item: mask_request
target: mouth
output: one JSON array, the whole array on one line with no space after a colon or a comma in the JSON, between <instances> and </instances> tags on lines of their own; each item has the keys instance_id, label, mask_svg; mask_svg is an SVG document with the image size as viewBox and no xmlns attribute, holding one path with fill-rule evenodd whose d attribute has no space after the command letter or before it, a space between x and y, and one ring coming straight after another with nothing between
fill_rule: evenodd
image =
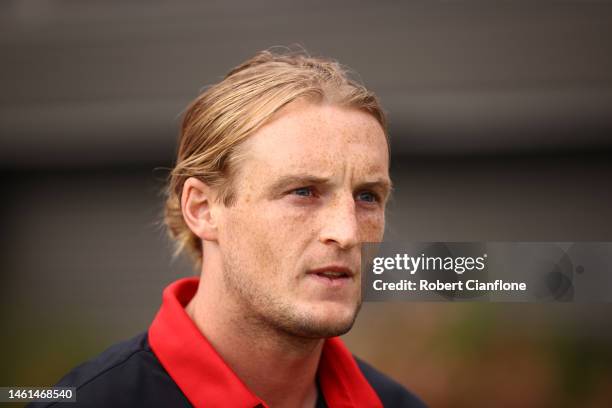
<instances>
[{"instance_id":1,"label":"mouth","mask_svg":"<svg viewBox=\"0 0 612 408\"><path fill-rule=\"evenodd\" d=\"M352 280L355 275L351 269L347 267L335 265L331 265L319 268L308 271L307 274L322 283L333 286L342 286Z\"/></svg>"}]
</instances>

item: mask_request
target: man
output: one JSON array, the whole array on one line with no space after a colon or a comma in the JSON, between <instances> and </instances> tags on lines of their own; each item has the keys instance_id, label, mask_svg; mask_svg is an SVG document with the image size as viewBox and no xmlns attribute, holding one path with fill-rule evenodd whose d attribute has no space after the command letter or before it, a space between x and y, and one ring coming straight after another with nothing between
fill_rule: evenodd
<instances>
[{"instance_id":1,"label":"man","mask_svg":"<svg viewBox=\"0 0 612 408\"><path fill-rule=\"evenodd\" d=\"M398 384L350 354L338 337L351 329L361 304L360 243L381 241L384 233L385 207L391 188L385 117L376 97L361 85L349 79L338 63L301 54L279 54L263 51L230 72L223 81L204 92L188 108L183 123L176 165L170 176L165 221L179 251L191 254L201 272L200 277L183 279L164 289L163 303L148 332L112 348L67 375L58 385L77 387L77 405L89 406L324 407L424 406L419 400Z\"/></svg>"}]
</instances>

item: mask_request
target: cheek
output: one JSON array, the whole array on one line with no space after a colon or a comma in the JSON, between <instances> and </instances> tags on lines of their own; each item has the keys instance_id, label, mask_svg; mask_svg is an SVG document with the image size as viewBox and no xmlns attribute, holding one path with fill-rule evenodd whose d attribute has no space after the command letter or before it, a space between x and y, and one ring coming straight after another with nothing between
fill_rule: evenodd
<instances>
[{"instance_id":1,"label":"cheek","mask_svg":"<svg viewBox=\"0 0 612 408\"><path fill-rule=\"evenodd\" d=\"M285 254L290 250L289 246L295 237L296 225L287 217L280 217L281 212L273 211L269 208L258 208L254 206L247 209L234 209L229 215L220 242L227 256L241 259L243 264L248 265L262 273L270 270L277 269L285 258Z\"/></svg>"},{"instance_id":2,"label":"cheek","mask_svg":"<svg viewBox=\"0 0 612 408\"><path fill-rule=\"evenodd\" d=\"M300 241L300 238L311 237L319 221L319 217L322 215L318 206L313 203L305 202L288 197L274 202L266 209L266 222L269 228L275 232L277 236L282 242L283 246Z\"/></svg>"},{"instance_id":3,"label":"cheek","mask_svg":"<svg viewBox=\"0 0 612 408\"><path fill-rule=\"evenodd\" d=\"M375 212L377 213L365 214L361 215L359 220L359 224L360 242L378 242L382 240L384 234L385 222L385 217L384 212Z\"/></svg>"}]
</instances>

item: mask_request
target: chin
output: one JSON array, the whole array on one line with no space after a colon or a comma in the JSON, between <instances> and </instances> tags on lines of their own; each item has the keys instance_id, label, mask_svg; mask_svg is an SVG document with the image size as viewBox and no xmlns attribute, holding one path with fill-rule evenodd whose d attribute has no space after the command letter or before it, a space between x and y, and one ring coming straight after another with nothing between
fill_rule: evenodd
<instances>
[{"instance_id":1,"label":"chin","mask_svg":"<svg viewBox=\"0 0 612 408\"><path fill-rule=\"evenodd\" d=\"M293 321L290 328L292 333L301 337L312 338L326 338L338 336L345 334L352 328L361 305L361 303L355 305L321 304L316 306L312 306L304 313L300 313Z\"/></svg>"}]
</instances>

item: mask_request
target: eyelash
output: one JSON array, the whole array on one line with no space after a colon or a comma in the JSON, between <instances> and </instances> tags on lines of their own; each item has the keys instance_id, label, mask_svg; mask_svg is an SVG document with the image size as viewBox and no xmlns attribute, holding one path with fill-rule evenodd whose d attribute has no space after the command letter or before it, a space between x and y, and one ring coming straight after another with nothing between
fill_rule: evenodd
<instances>
[{"instance_id":1,"label":"eyelash","mask_svg":"<svg viewBox=\"0 0 612 408\"><path fill-rule=\"evenodd\" d=\"M301 187L290 191L290 193L296 193L297 191L304 190L308 190L309 192L314 194L314 188L310 187ZM300 196L302 196L301 194Z\"/></svg>"},{"instance_id":2,"label":"eyelash","mask_svg":"<svg viewBox=\"0 0 612 408\"><path fill-rule=\"evenodd\" d=\"M371 201L367 201L365 202L372 203L377 203L381 201L379 195L374 192L368 191L363 191L359 193L357 195L366 193L371 195L373 198L373 200Z\"/></svg>"},{"instance_id":3,"label":"eyelash","mask_svg":"<svg viewBox=\"0 0 612 408\"><path fill-rule=\"evenodd\" d=\"M294 194L298 191L303 190L307 190L313 195L306 196L299 194L295 194L302 197L310 197L314 196L316 197L315 193L315 189L313 187L307 186L309 187L302 187L294 189L289 192L290 194ZM358 195L359 195L364 193L371 194L374 200L370 201L366 201L364 202L371 203L377 203L381 201L380 197L377 193L370 191L362 191L357 194Z\"/></svg>"}]
</instances>

